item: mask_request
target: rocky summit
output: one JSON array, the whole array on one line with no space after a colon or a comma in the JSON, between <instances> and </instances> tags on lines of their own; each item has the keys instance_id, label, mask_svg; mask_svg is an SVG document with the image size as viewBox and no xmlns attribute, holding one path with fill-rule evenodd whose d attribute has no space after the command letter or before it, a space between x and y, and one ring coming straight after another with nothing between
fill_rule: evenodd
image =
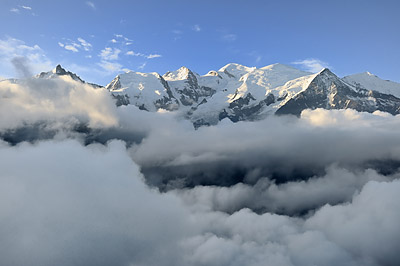
<instances>
[{"instance_id":1,"label":"rocky summit","mask_svg":"<svg viewBox=\"0 0 400 266\"><path fill-rule=\"evenodd\" d=\"M206 125L214 125L223 119L228 119L234 122L259 120L269 115L294 115L299 116L303 110L320 108L329 109L345 109L350 108L362 112L382 111L395 115L400 113L400 84L382 79L368 72L340 78L326 68L317 73L310 73L282 64L273 64L262 68L248 67L238 64L230 63L216 71L212 70L204 75L200 75L185 67L161 75L157 73L126 72L117 76L105 87L115 99L118 106L127 105L134 105L143 111L155 112L161 109L178 112L182 116L191 121L196 128ZM51 78L62 75L67 75L79 82L85 82L75 74L67 71L58 65L54 70L37 75L36 78ZM95 89L102 86L91 84Z\"/></svg>"}]
</instances>

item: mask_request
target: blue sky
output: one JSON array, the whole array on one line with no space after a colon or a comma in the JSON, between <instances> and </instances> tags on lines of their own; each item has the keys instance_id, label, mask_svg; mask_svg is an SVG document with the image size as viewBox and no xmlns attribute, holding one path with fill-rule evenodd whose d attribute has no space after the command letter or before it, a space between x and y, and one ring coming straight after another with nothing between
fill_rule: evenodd
<instances>
[{"instance_id":1,"label":"blue sky","mask_svg":"<svg viewBox=\"0 0 400 266\"><path fill-rule=\"evenodd\" d=\"M49 70L59 63L88 81L104 85L123 70L164 73L185 66L202 75L211 70L216 70L230 62L259 67L278 62L314 71L321 67L329 67L340 76L368 71L382 78L400 82L400 1L345 0L329 1L257 1L253 0L229 1L128 1L116 0L112 1L98 0L85 1L37 0L0 0L0 76L9 77L21 75L15 71L10 62L15 57L24 57L32 73Z\"/></svg>"}]
</instances>

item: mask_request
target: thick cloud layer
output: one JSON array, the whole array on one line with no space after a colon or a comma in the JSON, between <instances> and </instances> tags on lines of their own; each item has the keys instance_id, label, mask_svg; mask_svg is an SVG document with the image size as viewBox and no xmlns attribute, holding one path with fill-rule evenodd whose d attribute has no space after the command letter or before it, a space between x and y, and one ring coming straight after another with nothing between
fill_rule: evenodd
<instances>
[{"instance_id":1,"label":"thick cloud layer","mask_svg":"<svg viewBox=\"0 0 400 266\"><path fill-rule=\"evenodd\" d=\"M113 141L106 146L96 145L83 146L75 141L51 142L35 144L22 144L12 147L2 143L0 150L0 159L3 163L0 181L0 245L0 262L6 265L207 265L397 265L400 261L397 249L400 239L397 222L400 218L400 184L398 180L390 181L374 172L360 173L361 182L372 179L381 181L370 181L344 205L326 205L306 218L295 218L271 213L257 214L246 208L230 214L184 203L176 193L160 193L145 186L137 168L126 153L124 143ZM335 173L344 179L350 174L337 169Z\"/></svg>"},{"instance_id":2,"label":"thick cloud layer","mask_svg":"<svg viewBox=\"0 0 400 266\"><path fill-rule=\"evenodd\" d=\"M174 191L189 204L201 209L232 213L243 208L248 208L261 213L268 212L292 215L300 215L313 210L328 203L333 205L350 201L354 193L361 190L364 185L371 180L382 181L391 180L400 177L400 175L390 176L383 176L370 169L353 173L346 169L340 168L336 166L329 166L324 176L311 178L306 181L294 181L281 184L277 184L266 178L261 179L253 186L241 183L230 187L206 186L198 186L192 189L179 189Z\"/></svg>"},{"instance_id":3,"label":"thick cloud layer","mask_svg":"<svg viewBox=\"0 0 400 266\"><path fill-rule=\"evenodd\" d=\"M398 170L400 158L400 138L398 134L400 127L400 116L388 116L378 112L373 114L359 113L353 110L337 110L331 111L319 109L312 111L305 111L300 119L293 117L269 117L262 121L232 123L224 121L217 126L200 128L196 131L180 127L160 126L160 130L153 130L141 145L132 150L133 159L140 165L149 183L165 189L199 185L211 185L228 186L243 182L254 185L260 179L266 177L274 180L278 183L297 180L305 180L314 176L324 176L326 168L333 164L352 169L363 169L371 167L382 173L390 174Z\"/></svg>"},{"instance_id":4,"label":"thick cloud layer","mask_svg":"<svg viewBox=\"0 0 400 266\"><path fill-rule=\"evenodd\" d=\"M48 142L33 146L24 144L14 148L4 147L0 150L0 159L3 165L0 181L0 219L1 223L0 232L1 237L0 264L5 265L128 265L133 262L137 265L156 265L168 254L176 254L178 240L185 231L184 224L185 212L177 198L167 195L161 195L148 189L142 181L137 169L125 152L124 144L117 142L110 143L107 147L95 146L84 147L74 141L60 142ZM164 265L175 265L175 256L170 256Z\"/></svg>"},{"instance_id":5,"label":"thick cloud layer","mask_svg":"<svg viewBox=\"0 0 400 266\"><path fill-rule=\"evenodd\" d=\"M82 123L94 128L102 127L103 128L117 125L116 107L108 92L102 89L95 89L91 86L74 80L67 76L49 79L42 79L30 78L16 82L6 80L0 81L0 130L10 129L14 129L19 127L41 123L58 128L65 127Z\"/></svg>"},{"instance_id":6,"label":"thick cloud layer","mask_svg":"<svg viewBox=\"0 0 400 266\"><path fill-rule=\"evenodd\" d=\"M0 150L1 171L0 178L0 265L199 265L389 265L399 265L400 259L397 249L400 243L400 234L396 223L400 218L400 136L400 117L378 112L370 114L347 110L305 110L300 118L271 116L262 121L233 123L224 119L219 125L195 130L181 113L160 112L154 113L142 111L133 106L116 107L108 92L65 78L33 79L0 82Z\"/></svg>"}]
</instances>

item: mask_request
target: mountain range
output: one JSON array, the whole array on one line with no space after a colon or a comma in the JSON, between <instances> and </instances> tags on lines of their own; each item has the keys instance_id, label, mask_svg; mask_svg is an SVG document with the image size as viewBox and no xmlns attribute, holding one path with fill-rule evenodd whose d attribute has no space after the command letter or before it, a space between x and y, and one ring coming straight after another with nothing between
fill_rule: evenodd
<instances>
[{"instance_id":1,"label":"mountain range","mask_svg":"<svg viewBox=\"0 0 400 266\"><path fill-rule=\"evenodd\" d=\"M161 109L171 111L178 111L180 115L192 122L195 128L206 125L214 125L226 118L234 122L243 121L259 120L271 114L281 115L290 114L299 116L303 110L320 108L329 109L345 109L350 108L362 112L382 111L395 115L400 113L400 83L384 80L368 72L348 76L340 78L326 68L315 74L307 72L282 64L274 64L260 68L248 67L231 62L217 71L213 70L204 75L200 75L185 67L162 75L155 73L126 72L117 76L105 87L89 83L95 89L107 89L116 101L116 106L127 105L134 105L143 111L155 112ZM66 75L79 82L86 83L80 77L58 65L54 70L41 73L34 78L49 79Z\"/></svg>"}]
</instances>

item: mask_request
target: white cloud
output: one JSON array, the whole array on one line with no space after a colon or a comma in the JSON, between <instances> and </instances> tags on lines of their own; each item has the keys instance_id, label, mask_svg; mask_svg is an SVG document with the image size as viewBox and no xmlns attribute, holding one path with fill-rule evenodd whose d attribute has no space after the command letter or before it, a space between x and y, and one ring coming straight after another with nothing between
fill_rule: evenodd
<instances>
[{"instance_id":1,"label":"white cloud","mask_svg":"<svg viewBox=\"0 0 400 266\"><path fill-rule=\"evenodd\" d=\"M400 218L399 170L397 164L393 165L395 174L382 175L363 163L378 159L398 162L400 158L399 117L379 114L358 113L353 110L310 110L303 112L300 118L271 116L262 121L253 122L225 123L194 130L191 124L177 120L174 112L156 113L141 111L134 105L116 108L105 90L94 90L71 81L33 80L31 84L0 84L0 125L24 119L31 123L44 118L72 117L71 121L98 121L108 115L120 123L111 130L125 129L124 136L143 130L143 141L131 146L127 153L124 142L110 141L107 145L93 144L87 146L81 145L84 133L79 134L79 141L61 139L76 136L66 131L56 135L57 141L41 141L10 146L0 141L0 160L3 164L0 176L0 202L1 238L4 248L0 249L0 265L22 265L29 259L30 265L45 265L49 260L56 261L61 265L70 265L77 261L92 262L97 265L189 265L248 266L271 265L287 266L332 265L355 266L397 265L400 260L398 225ZM157 180L166 176L174 165L180 166L178 174L190 182L209 177L208 181L222 180L226 172L235 173L234 178L242 177L247 183L236 183L232 186L185 186L184 182L169 183L176 190L163 192L147 187L143 180L151 181L151 174L145 170L152 166L162 166L162 172L156 174ZM295 169L295 179L275 183L270 172L262 172L261 167L283 170L277 176ZM310 170L323 166L319 173L299 181L303 169ZM66 124L64 119L54 119L59 124ZM27 50L35 51L41 47L32 46ZM58 248L68 252L54 252L54 247ZM46 128L58 128L52 124L46 124ZM80 252L89 246L92 252ZM129 155L139 164L132 162Z\"/></svg>"},{"instance_id":2,"label":"white cloud","mask_svg":"<svg viewBox=\"0 0 400 266\"><path fill-rule=\"evenodd\" d=\"M309 71L315 73L319 72L320 71L325 68L331 68L329 64L321 60L313 58L309 58L309 59L295 61L290 64L299 65L307 71Z\"/></svg>"},{"instance_id":3,"label":"white cloud","mask_svg":"<svg viewBox=\"0 0 400 266\"><path fill-rule=\"evenodd\" d=\"M22 8L27 10L31 10L33 9L29 6L27 6L21 5L23 6L19 6Z\"/></svg>"},{"instance_id":4,"label":"white cloud","mask_svg":"<svg viewBox=\"0 0 400 266\"><path fill-rule=\"evenodd\" d=\"M118 39L123 39L121 40L119 41L122 42L126 45L131 45L133 40L130 39L121 34L114 34L114 36ZM115 39L112 39L111 41L112 43L116 43L119 42Z\"/></svg>"},{"instance_id":5,"label":"white cloud","mask_svg":"<svg viewBox=\"0 0 400 266\"><path fill-rule=\"evenodd\" d=\"M127 55L134 56L145 56L145 55L141 53L137 53L133 51L129 51L125 54Z\"/></svg>"},{"instance_id":6,"label":"white cloud","mask_svg":"<svg viewBox=\"0 0 400 266\"><path fill-rule=\"evenodd\" d=\"M178 255L180 250L179 241L186 232L186 227L189 214L183 207L178 198L150 190L142 181L142 177L137 166L131 161L122 142L114 141L103 147L97 145L83 146L78 141L60 141L42 142L36 145L25 144L17 147L0 147L0 158L3 164L0 178L0 198L1 240L0 261L2 265L52 265L56 261L58 265L173 265L182 266ZM24 162L24 167L16 167L18 162Z\"/></svg>"},{"instance_id":7,"label":"white cloud","mask_svg":"<svg viewBox=\"0 0 400 266\"><path fill-rule=\"evenodd\" d=\"M399 181L381 182L369 181L347 204L327 205L304 217L293 217L271 213L258 214L247 208L230 213L223 212L183 203L179 195L169 192L161 193L146 186L138 165L131 161L123 143L119 141L112 141L105 145L94 144L85 146L74 140L40 142L35 144L24 143L16 146L0 145L0 160L3 164L0 180L0 217L2 221L2 243L6 243L0 251L0 261L5 265L23 265L28 259L31 265L47 265L48 260L57 261L61 265L70 265L77 261L93 262L97 265L177 265L248 266L271 265L287 266L332 265L355 266L397 265L400 258L398 251L399 236L397 223L400 218ZM140 112L130 106L123 111L132 111L145 118L150 113ZM217 192L203 195L210 200L221 197ZM53 252L55 247L69 252ZM90 246L91 252L81 252ZM98 241L105 238L110 241Z\"/></svg>"},{"instance_id":8,"label":"white cloud","mask_svg":"<svg viewBox=\"0 0 400 266\"><path fill-rule=\"evenodd\" d=\"M150 59L162 57L162 55L158 54L151 54L145 57L149 59Z\"/></svg>"},{"instance_id":9,"label":"white cloud","mask_svg":"<svg viewBox=\"0 0 400 266\"><path fill-rule=\"evenodd\" d=\"M12 8L11 7L10 12L18 13L19 14L21 10L24 11L24 10L28 12L28 11L32 11L32 7L23 5L19 5L18 8ZM31 15L36 16L38 16L35 13L31 12Z\"/></svg>"},{"instance_id":10,"label":"white cloud","mask_svg":"<svg viewBox=\"0 0 400 266\"><path fill-rule=\"evenodd\" d=\"M104 60L117 60L119 59L119 55L121 51L121 50L115 48L107 47L105 49L101 50L101 52L99 56Z\"/></svg>"},{"instance_id":11,"label":"white cloud","mask_svg":"<svg viewBox=\"0 0 400 266\"><path fill-rule=\"evenodd\" d=\"M147 62L145 62L139 66L138 69L143 70L147 64Z\"/></svg>"},{"instance_id":12,"label":"white cloud","mask_svg":"<svg viewBox=\"0 0 400 266\"><path fill-rule=\"evenodd\" d=\"M91 86L72 79L68 75L50 79L29 79L23 80L17 83L5 82L0 82L0 95L8 94L7 100L0 96L0 129L18 127L27 124L34 124L42 121L48 121L49 124L54 124L61 123L59 127L84 123L96 128L116 125L117 121L115 114L115 106L107 91L102 89L96 90ZM6 113L6 110L13 110L12 113Z\"/></svg>"},{"instance_id":13,"label":"white cloud","mask_svg":"<svg viewBox=\"0 0 400 266\"><path fill-rule=\"evenodd\" d=\"M92 44L91 44L82 38L79 37L77 40L79 41L85 51L90 51L92 48Z\"/></svg>"},{"instance_id":14,"label":"white cloud","mask_svg":"<svg viewBox=\"0 0 400 266\"><path fill-rule=\"evenodd\" d=\"M88 6L94 10L96 9L96 7L94 3L90 1L87 1L86 4Z\"/></svg>"},{"instance_id":15,"label":"white cloud","mask_svg":"<svg viewBox=\"0 0 400 266\"><path fill-rule=\"evenodd\" d=\"M172 30L172 34L173 33L177 35L180 35L184 33L182 32L184 31L178 30L174 29L176 30Z\"/></svg>"},{"instance_id":16,"label":"white cloud","mask_svg":"<svg viewBox=\"0 0 400 266\"><path fill-rule=\"evenodd\" d=\"M69 45L66 45L63 47L67 50L74 52L79 52L75 45L73 45L67 44Z\"/></svg>"},{"instance_id":17,"label":"white cloud","mask_svg":"<svg viewBox=\"0 0 400 266\"><path fill-rule=\"evenodd\" d=\"M65 43L58 42L59 46L65 49L76 53L80 51L80 49L82 49L86 51L90 51L92 48L92 44L80 37L77 38L78 43L72 40L68 40L68 41L69 42Z\"/></svg>"},{"instance_id":18,"label":"white cloud","mask_svg":"<svg viewBox=\"0 0 400 266\"><path fill-rule=\"evenodd\" d=\"M102 67L102 68L108 72L112 72L112 73L121 71L122 69L122 65L116 62L111 62L103 60L98 64L98 65Z\"/></svg>"},{"instance_id":19,"label":"white cloud","mask_svg":"<svg viewBox=\"0 0 400 266\"><path fill-rule=\"evenodd\" d=\"M10 37L4 39L0 39L0 73L5 76L10 77L15 77L18 71L15 73L12 61L15 58L26 58L26 63L31 73L38 73L50 69L54 67L52 62L48 58L43 50L36 44L31 46L26 44L24 41L20 40Z\"/></svg>"},{"instance_id":20,"label":"white cloud","mask_svg":"<svg viewBox=\"0 0 400 266\"><path fill-rule=\"evenodd\" d=\"M197 32L201 31L201 27L197 24L195 25L194 25L192 29Z\"/></svg>"},{"instance_id":21,"label":"white cloud","mask_svg":"<svg viewBox=\"0 0 400 266\"><path fill-rule=\"evenodd\" d=\"M143 57L149 59L159 58L163 56L159 54L151 54L147 55L142 53L137 53L133 51L129 51L125 54L131 56L136 56Z\"/></svg>"},{"instance_id":22,"label":"white cloud","mask_svg":"<svg viewBox=\"0 0 400 266\"><path fill-rule=\"evenodd\" d=\"M230 34L226 34L222 35L222 39L225 41L232 42L236 40L237 40L237 36L236 34L228 33Z\"/></svg>"}]
</instances>

